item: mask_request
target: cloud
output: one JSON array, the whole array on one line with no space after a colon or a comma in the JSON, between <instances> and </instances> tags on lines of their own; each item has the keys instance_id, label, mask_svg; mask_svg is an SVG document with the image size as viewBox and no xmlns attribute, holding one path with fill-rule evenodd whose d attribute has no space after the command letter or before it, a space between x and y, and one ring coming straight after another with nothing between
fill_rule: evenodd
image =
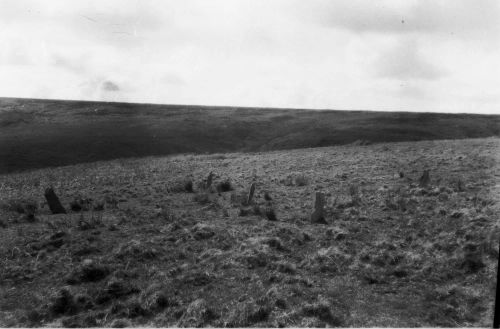
<instances>
[{"instance_id":1,"label":"cloud","mask_svg":"<svg viewBox=\"0 0 500 329\"><path fill-rule=\"evenodd\" d=\"M381 54L375 64L376 70L376 75L379 77L403 80L436 80L446 76L447 72L435 64L426 59L417 46L417 42L414 38L409 40L405 39L397 43L395 47Z\"/></svg>"},{"instance_id":2,"label":"cloud","mask_svg":"<svg viewBox=\"0 0 500 329\"><path fill-rule=\"evenodd\" d=\"M485 29L494 29L498 32L498 21L500 17L500 3L495 0L472 1L466 0L434 0L400 1L383 0L375 1L356 0L348 1L320 1L313 1L313 5L307 8L308 17L328 27L341 28L358 33L370 32L375 33L441 33L448 34L452 33L461 36L467 37L472 35L477 36L483 33Z\"/></svg>"},{"instance_id":3,"label":"cloud","mask_svg":"<svg viewBox=\"0 0 500 329\"><path fill-rule=\"evenodd\" d=\"M51 53L50 63L55 67L61 69L67 70L71 72L76 74L81 75L85 74L87 70L88 60L86 57L81 54L75 54L63 55L60 53Z\"/></svg>"},{"instance_id":4,"label":"cloud","mask_svg":"<svg viewBox=\"0 0 500 329\"><path fill-rule=\"evenodd\" d=\"M458 111L497 111L500 100L494 97L485 98L480 95L496 95L500 79L498 60L500 56L500 3L495 0L468 1L464 0L307 0L183 0L72 0L53 0L42 3L35 0L0 0L0 96L44 97L186 104L296 107L311 108L374 109Z\"/></svg>"},{"instance_id":5,"label":"cloud","mask_svg":"<svg viewBox=\"0 0 500 329\"><path fill-rule=\"evenodd\" d=\"M356 32L379 32L381 33L389 31L403 32L406 27L402 23L403 18L408 6L406 2L393 3L386 5L388 1L366 1L354 0L349 2L341 1L313 1L312 5L300 6L301 12L305 13L310 21L320 25L332 28L340 28Z\"/></svg>"},{"instance_id":6,"label":"cloud","mask_svg":"<svg viewBox=\"0 0 500 329\"><path fill-rule=\"evenodd\" d=\"M107 80L108 81L104 81L101 88L103 91L114 92L120 91L120 87L115 83L111 81Z\"/></svg>"}]
</instances>

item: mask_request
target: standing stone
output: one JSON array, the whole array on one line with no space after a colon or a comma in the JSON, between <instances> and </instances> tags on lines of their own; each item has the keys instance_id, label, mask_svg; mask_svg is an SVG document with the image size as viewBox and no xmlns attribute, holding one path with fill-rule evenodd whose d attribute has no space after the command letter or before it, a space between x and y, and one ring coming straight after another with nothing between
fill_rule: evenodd
<instances>
[{"instance_id":1,"label":"standing stone","mask_svg":"<svg viewBox=\"0 0 500 329\"><path fill-rule=\"evenodd\" d=\"M251 204L254 196L255 190L255 183L252 183L250 187L250 189L247 197L246 204L249 205Z\"/></svg>"},{"instance_id":2,"label":"standing stone","mask_svg":"<svg viewBox=\"0 0 500 329\"><path fill-rule=\"evenodd\" d=\"M53 189L53 188L50 187L45 190L45 197L49 206L50 209L53 214L57 214L66 213L66 211L60 202L59 199L55 193Z\"/></svg>"},{"instance_id":3,"label":"standing stone","mask_svg":"<svg viewBox=\"0 0 500 329\"><path fill-rule=\"evenodd\" d=\"M430 179L429 170L424 170L424 172L419 181L419 186L423 188L428 187L429 183L430 183Z\"/></svg>"},{"instance_id":4,"label":"standing stone","mask_svg":"<svg viewBox=\"0 0 500 329\"><path fill-rule=\"evenodd\" d=\"M314 211L311 216L311 221L312 223L323 224L327 224L324 214L325 198L323 193L321 192L316 192L315 200Z\"/></svg>"},{"instance_id":5,"label":"standing stone","mask_svg":"<svg viewBox=\"0 0 500 329\"><path fill-rule=\"evenodd\" d=\"M206 185L206 189L209 189L211 187L213 179L214 174L212 173L214 172L210 172L210 174L208 176Z\"/></svg>"}]
</instances>

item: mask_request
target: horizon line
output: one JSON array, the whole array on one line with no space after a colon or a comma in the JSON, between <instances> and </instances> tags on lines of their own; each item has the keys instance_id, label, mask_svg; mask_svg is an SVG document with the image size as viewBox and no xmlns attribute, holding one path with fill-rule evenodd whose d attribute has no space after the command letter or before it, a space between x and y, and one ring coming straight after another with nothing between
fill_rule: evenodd
<instances>
[{"instance_id":1,"label":"horizon line","mask_svg":"<svg viewBox=\"0 0 500 329\"><path fill-rule=\"evenodd\" d=\"M430 113L435 114L464 114L490 116L500 116L500 114L490 113L457 112L428 111L396 110L386 109L388 110L378 109L344 109L322 108L311 108L289 107L280 107L272 106L268 107L258 106L223 105L187 104L164 103L144 102L120 101L91 100L79 99L46 98L28 97L4 96L0 96L0 99L38 100L43 101L72 102L95 103L119 104L165 106L173 107L180 106L215 108L230 108L253 109L283 110L320 111L352 112L382 112L386 113L390 112L395 113L417 113L426 114Z\"/></svg>"}]
</instances>

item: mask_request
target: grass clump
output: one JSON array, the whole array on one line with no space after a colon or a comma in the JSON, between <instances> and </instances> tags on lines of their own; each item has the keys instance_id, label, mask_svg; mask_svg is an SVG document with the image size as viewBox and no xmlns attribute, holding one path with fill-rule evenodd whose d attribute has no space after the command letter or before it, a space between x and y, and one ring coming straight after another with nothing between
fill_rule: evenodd
<instances>
[{"instance_id":1,"label":"grass clump","mask_svg":"<svg viewBox=\"0 0 500 329\"><path fill-rule=\"evenodd\" d=\"M58 291L58 292L53 298L52 302L50 305L50 309L51 313L55 315L68 314L74 314L77 310L77 305L74 297L72 293L69 288L65 287Z\"/></svg>"},{"instance_id":2,"label":"grass clump","mask_svg":"<svg viewBox=\"0 0 500 329\"><path fill-rule=\"evenodd\" d=\"M70 274L66 281L70 284L76 284L90 282L95 282L99 281L103 279L111 273L110 267L101 264L97 264L89 260L85 260L81 266L80 266Z\"/></svg>"},{"instance_id":3,"label":"grass clump","mask_svg":"<svg viewBox=\"0 0 500 329\"><path fill-rule=\"evenodd\" d=\"M266 207L264 213L267 219L271 221L277 221L277 218L276 213L273 207Z\"/></svg>"},{"instance_id":4,"label":"grass clump","mask_svg":"<svg viewBox=\"0 0 500 329\"><path fill-rule=\"evenodd\" d=\"M10 199L12 200L7 200L0 203L0 208L5 211L12 212L16 212L20 214L24 214L25 212L25 207L26 201L18 199Z\"/></svg>"},{"instance_id":5,"label":"grass clump","mask_svg":"<svg viewBox=\"0 0 500 329\"><path fill-rule=\"evenodd\" d=\"M178 193L192 193L194 192L193 185L193 181L189 179L183 181L179 181L173 184L173 186L169 187L168 190L169 192Z\"/></svg>"},{"instance_id":6,"label":"grass clump","mask_svg":"<svg viewBox=\"0 0 500 329\"><path fill-rule=\"evenodd\" d=\"M118 318L120 319L115 319L111 322L110 327L113 328L125 328L132 327L132 323L127 319L123 318Z\"/></svg>"},{"instance_id":7,"label":"grass clump","mask_svg":"<svg viewBox=\"0 0 500 329\"><path fill-rule=\"evenodd\" d=\"M295 264L283 261L277 263L277 270L282 273L294 275L297 271L297 269L295 265Z\"/></svg>"},{"instance_id":8,"label":"grass clump","mask_svg":"<svg viewBox=\"0 0 500 329\"><path fill-rule=\"evenodd\" d=\"M483 260L482 255L478 252L466 252L463 259L460 263L460 268L464 270L467 274L472 274L476 273L485 267L486 267L486 265Z\"/></svg>"},{"instance_id":9,"label":"grass clump","mask_svg":"<svg viewBox=\"0 0 500 329\"><path fill-rule=\"evenodd\" d=\"M190 303L188 307L179 320L176 326L181 327L203 327L207 325L210 321L216 318L215 312L210 308L208 304L205 300L200 298L201 299L197 299Z\"/></svg>"},{"instance_id":10,"label":"grass clump","mask_svg":"<svg viewBox=\"0 0 500 329\"><path fill-rule=\"evenodd\" d=\"M93 206L93 208L92 206L93 211L103 211L105 207L105 202L103 201L97 201Z\"/></svg>"},{"instance_id":11,"label":"grass clump","mask_svg":"<svg viewBox=\"0 0 500 329\"><path fill-rule=\"evenodd\" d=\"M360 206L362 203L361 197L361 193L359 185L355 184L351 184L350 186L349 184L349 194L351 198L353 206Z\"/></svg>"},{"instance_id":12,"label":"grass clump","mask_svg":"<svg viewBox=\"0 0 500 329\"><path fill-rule=\"evenodd\" d=\"M296 186L307 186L309 183L309 179L304 175L299 175L295 177L294 181Z\"/></svg>"},{"instance_id":13,"label":"grass clump","mask_svg":"<svg viewBox=\"0 0 500 329\"><path fill-rule=\"evenodd\" d=\"M195 194L193 198L194 201L200 204L205 205L211 202L210 196L209 193L205 192L199 192Z\"/></svg>"},{"instance_id":14,"label":"grass clump","mask_svg":"<svg viewBox=\"0 0 500 329\"><path fill-rule=\"evenodd\" d=\"M248 206L240 206L238 215L241 217L252 216L252 215L259 216L266 218L271 221L277 221L277 217L274 208L270 206L262 207L256 204L250 207Z\"/></svg>"},{"instance_id":15,"label":"grass clump","mask_svg":"<svg viewBox=\"0 0 500 329\"><path fill-rule=\"evenodd\" d=\"M104 304L113 300L126 298L127 296L141 292L134 283L129 279L119 278L116 272L108 281L105 286L103 290L99 291L95 299L97 304ZM116 309L120 308L121 304L115 304Z\"/></svg>"},{"instance_id":16,"label":"grass clump","mask_svg":"<svg viewBox=\"0 0 500 329\"><path fill-rule=\"evenodd\" d=\"M141 300L145 308L151 311L160 311L166 308L178 306L174 291L169 287L158 284L153 284L144 291L141 295Z\"/></svg>"},{"instance_id":17,"label":"grass clump","mask_svg":"<svg viewBox=\"0 0 500 329\"><path fill-rule=\"evenodd\" d=\"M256 205L254 205L250 207L248 206L241 206L239 209L239 216L244 217L252 215L260 216L264 215L263 211L260 206Z\"/></svg>"},{"instance_id":18,"label":"grass clump","mask_svg":"<svg viewBox=\"0 0 500 329\"><path fill-rule=\"evenodd\" d=\"M22 218L29 222L37 221L35 215L38 209L38 204L32 200L13 199L9 200L0 203L0 208L8 212L14 212L23 215Z\"/></svg>"},{"instance_id":19,"label":"grass clump","mask_svg":"<svg viewBox=\"0 0 500 329\"><path fill-rule=\"evenodd\" d=\"M246 193L242 192L233 192L230 196L230 201L233 206L245 206L246 204L246 197L247 197Z\"/></svg>"},{"instance_id":20,"label":"grass clump","mask_svg":"<svg viewBox=\"0 0 500 329\"><path fill-rule=\"evenodd\" d=\"M304 305L301 310L302 315L309 317L315 317L322 321L323 321L334 327L339 327L343 326L345 322L342 316L332 313L332 305L326 301L320 301L318 302Z\"/></svg>"},{"instance_id":21,"label":"grass clump","mask_svg":"<svg viewBox=\"0 0 500 329\"><path fill-rule=\"evenodd\" d=\"M75 198L70 204L70 209L75 212L86 211L90 210L92 207L92 199L86 198Z\"/></svg>"},{"instance_id":22,"label":"grass clump","mask_svg":"<svg viewBox=\"0 0 500 329\"><path fill-rule=\"evenodd\" d=\"M86 219L82 212L81 214L77 224L78 229L83 231L87 230L94 229L103 225L102 218L102 214L95 214L93 213L87 218Z\"/></svg>"},{"instance_id":23,"label":"grass clump","mask_svg":"<svg viewBox=\"0 0 500 329\"><path fill-rule=\"evenodd\" d=\"M187 180L186 182L185 180L184 186L184 190L189 193L193 193L194 192L193 185L193 181L191 180Z\"/></svg>"},{"instance_id":24,"label":"grass clump","mask_svg":"<svg viewBox=\"0 0 500 329\"><path fill-rule=\"evenodd\" d=\"M228 319L224 323L225 327L248 327L261 322L268 320L270 314L272 310L271 306L264 302L259 303L259 302L252 300L236 304L229 315Z\"/></svg>"},{"instance_id":25,"label":"grass clump","mask_svg":"<svg viewBox=\"0 0 500 329\"><path fill-rule=\"evenodd\" d=\"M205 224L197 223L199 224L194 225L192 229L191 230L192 235L195 240L203 240L208 239L212 237L216 234L212 227L209 226Z\"/></svg>"},{"instance_id":26,"label":"grass clump","mask_svg":"<svg viewBox=\"0 0 500 329\"><path fill-rule=\"evenodd\" d=\"M156 215L157 217L169 222L171 222L175 221L176 217L175 213L169 208L167 207L159 207L161 208L157 208L157 212Z\"/></svg>"},{"instance_id":27,"label":"grass clump","mask_svg":"<svg viewBox=\"0 0 500 329\"><path fill-rule=\"evenodd\" d=\"M484 312L484 306L482 306L482 300L473 294L468 293L466 290L453 284L441 286L426 292L424 296L426 308L428 309L427 320L433 326L451 327L464 326L465 323L478 321L482 312Z\"/></svg>"},{"instance_id":28,"label":"grass clump","mask_svg":"<svg viewBox=\"0 0 500 329\"><path fill-rule=\"evenodd\" d=\"M216 189L219 193L231 191L233 190L233 188L230 180L229 179L221 182L220 182L216 185Z\"/></svg>"},{"instance_id":29,"label":"grass clump","mask_svg":"<svg viewBox=\"0 0 500 329\"><path fill-rule=\"evenodd\" d=\"M131 240L121 244L113 251L114 257L115 257L121 260L128 259L145 260L149 260L156 259L161 252L155 248L148 245L138 240Z\"/></svg>"},{"instance_id":30,"label":"grass clump","mask_svg":"<svg viewBox=\"0 0 500 329\"><path fill-rule=\"evenodd\" d=\"M309 180L305 175L301 174L290 174L280 180L280 183L286 186L300 186L298 187L310 185L309 184Z\"/></svg>"},{"instance_id":31,"label":"grass clump","mask_svg":"<svg viewBox=\"0 0 500 329\"><path fill-rule=\"evenodd\" d=\"M150 314L150 312L141 301L141 300L135 297L133 297L133 298L126 302L126 313L129 318L134 318L142 316L146 316Z\"/></svg>"}]
</instances>

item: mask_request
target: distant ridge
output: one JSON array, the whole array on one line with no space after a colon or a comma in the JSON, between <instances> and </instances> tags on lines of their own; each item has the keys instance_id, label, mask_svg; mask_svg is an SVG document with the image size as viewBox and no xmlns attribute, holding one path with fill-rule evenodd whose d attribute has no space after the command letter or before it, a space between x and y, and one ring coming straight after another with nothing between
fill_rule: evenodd
<instances>
[{"instance_id":1,"label":"distant ridge","mask_svg":"<svg viewBox=\"0 0 500 329\"><path fill-rule=\"evenodd\" d=\"M500 115L453 114L433 113L318 110L208 106L170 105L29 99L9 98L0 98L0 174L52 166L57 166L127 157L137 157L186 153L208 153L246 151L261 151L350 144L363 145L384 142L473 138L500 136Z\"/></svg>"}]
</instances>

